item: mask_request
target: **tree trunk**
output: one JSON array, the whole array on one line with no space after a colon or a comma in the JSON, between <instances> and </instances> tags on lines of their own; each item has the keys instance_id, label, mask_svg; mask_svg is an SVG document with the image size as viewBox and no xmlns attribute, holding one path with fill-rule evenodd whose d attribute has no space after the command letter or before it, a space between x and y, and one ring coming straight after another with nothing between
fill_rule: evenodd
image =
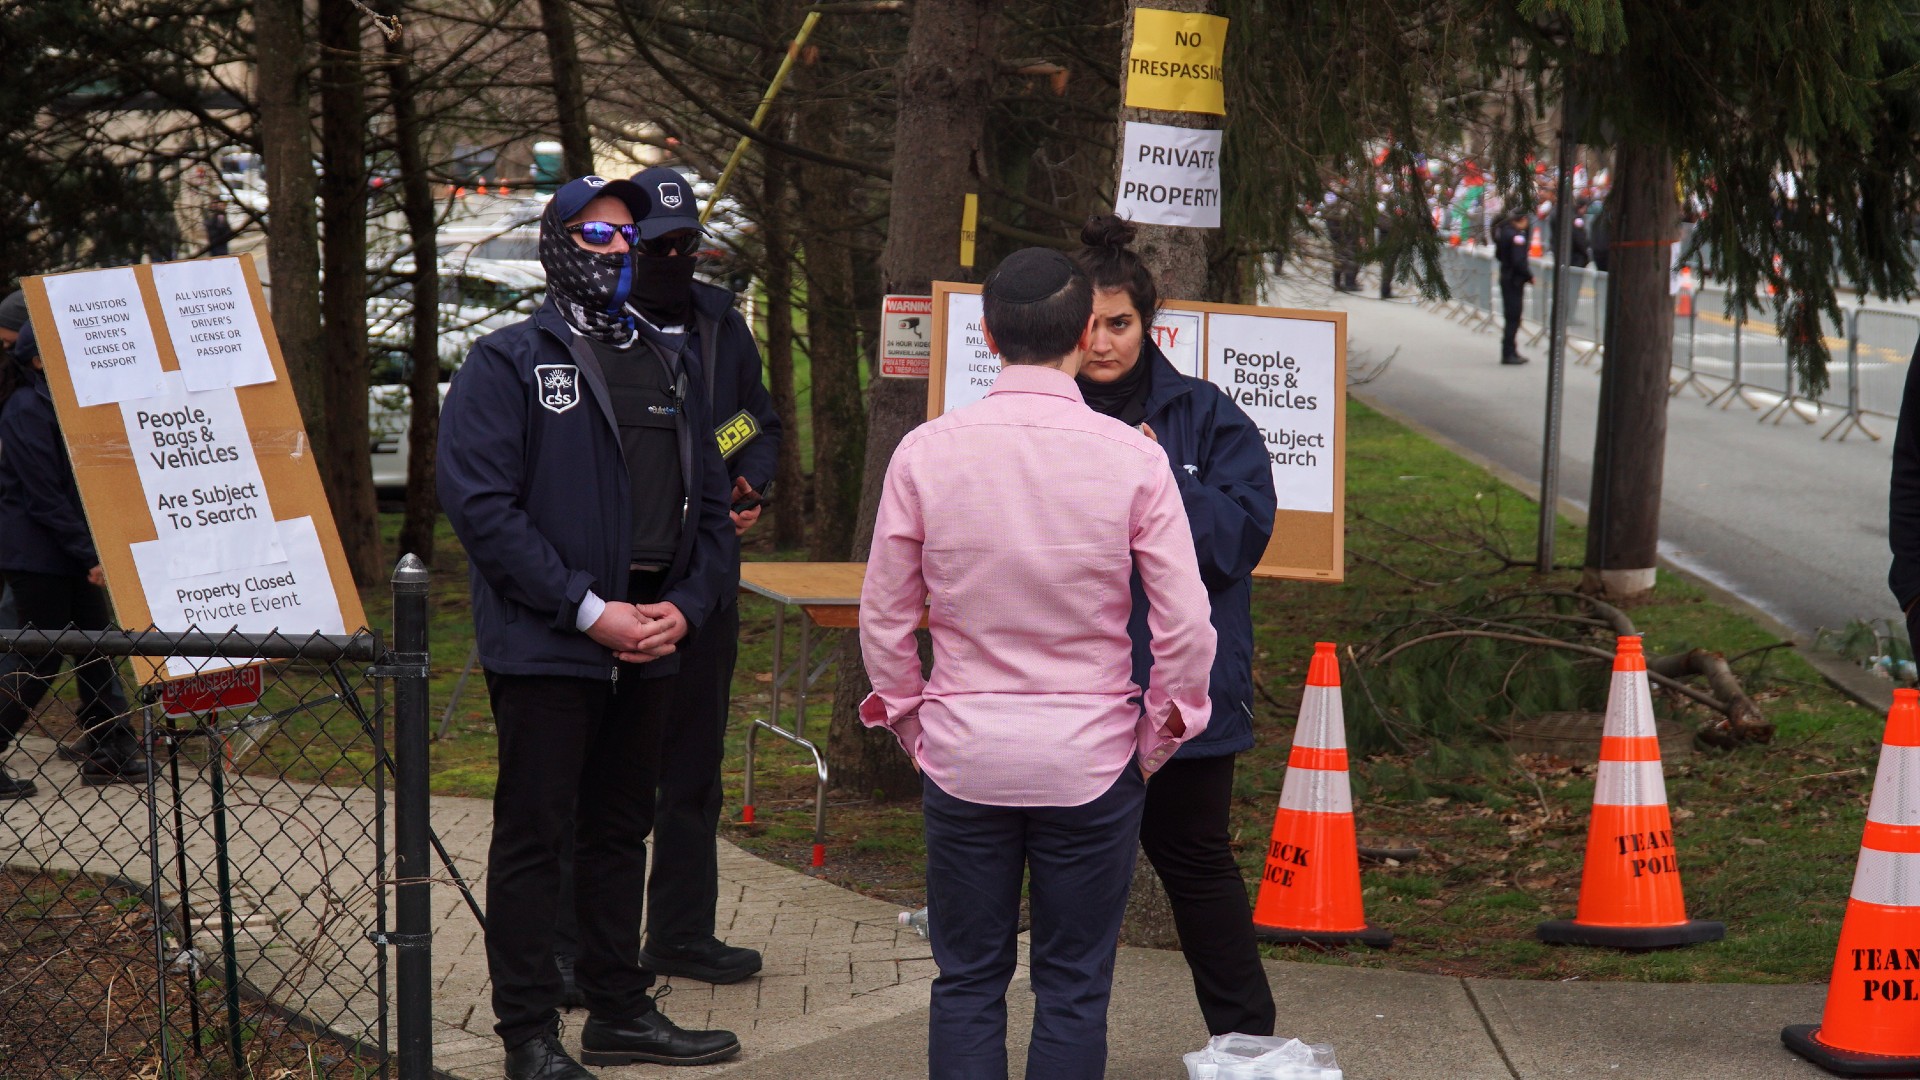
<instances>
[{"instance_id":1,"label":"tree trunk","mask_svg":"<svg viewBox=\"0 0 1920 1080\"><path fill-rule=\"evenodd\" d=\"M382 560L375 494L372 485L369 430L369 369L366 332L368 180L366 162L367 116L362 58L362 15L354 0L318 0L317 13L321 118L323 262L322 329L324 364L321 382L329 434L326 453L318 461L349 566L357 582L366 587L385 580L389 569Z\"/></svg>"},{"instance_id":2,"label":"tree trunk","mask_svg":"<svg viewBox=\"0 0 1920 1080\"><path fill-rule=\"evenodd\" d=\"M769 391L783 429L775 477L776 498L772 504L774 546L781 550L797 549L806 543L805 479L801 455L801 439L794 379L793 260L794 251L789 228L787 162L763 157L760 229L764 259L762 278L766 296L765 323Z\"/></svg>"},{"instance_id":3,"label":"tree trunk","mask_svg":"<svg viewBox=\"0 0 1920 1080\"><path fill-rule=\"evenodd\" d=\"M804 250L808 351L811 361L811 430L813 445L813 515L809 526L811 559L822 562L845 562L850 555L861 490L866 424L859 382L859 334L852 253L847 245L849 208L844 194L845 177L831 167L802 162L799 166L797 233ZM846 128L846 104L835 102L801 107L796 135L800 144L839 154Z\"/></svg>"},{"instance_id":4,"label":"tree trunk","mask_svg":"<svg viewBox=\"0 0 1920 1080\"><path fill-rule=\"evenodd\" d=\"M570 0L540 0L539 4L542 26L548 49L564 168L568 180L595 172L586 104Z\"/></svg>"},{"instance_id":5,"label":"tree trunk","mask_svg":"<svg viewBox=\"0 0 1920 1080\"><path fill-rule=\"evenodd\" d=\"M403 207L414 260L411 349L409 451L404 520L399 536L400 551L413 553L432 566L435 528L440 515L436 495L436 459L440 374L437 302L422 302L438 296L437 230L434 199L424 158L425 131L414 100L413 51L403 32L387 38L387 66ZM401 13L401 0L384 0L382 13L397 19Z\"/></svg>"},{"instance_id":6,"label":"tree trunk","mask_svg":"<svg viewBox=\"0 0 1920 1080\"><path fill-rule=\"evenodd\" d=\"M1164 299L1198 300L1215 298L1209 287L1209 240L1214 230L1141 223L1133 245L1155 275L1159 295ZM1139 7L1211 14L1216 12L1217 0L1128 0L1123 26L1120 61L1122 72L1120 122L1116 127L1115 191L1124 166L1125 126L1128 121L1196 129L1217 129L1220 119L1209 114L1162 111L1128 107L1124 104L1129 55L1133 39L1134 15ZM1178 945L1169 899L1143 851L1139 852L1120 939L1131 945L1166 948Z\"/></svg>"},{"instance_id":7,"label":"tree trunk","mask_svg":"<svg viewBox=\"0 0 1920 1080\"><path fill-rule=\"evenodd\" d=\"M1199 300L1207 297L1208 288L1208 230L1177 226L1140 224L1133 245L1155 275L1160 296L1165 299ZM1123 26L1120 61L1122 73L1120 120L1115 133L1115 191L1120 177L1125 141L1125 124L1130 121L1193 129L1213 129L1219 127L1219 118L1206 114L1141 109L1124 106L1127 62L1133 38L1134 11L1141 7L1182 12L1215 13L1218 0L1128 0Z\"/></svg>"},{"instance_id":8,"label":"tree trunk","mask_svg":"<svg viewBox=\"0 0 1920 1080\"><path fill-rule=\"evenodd\" d=\"M1602 375L1583 588L1617 601L1649 593L1655 582L1672 342L1672 298L1669 292L1670 250L1679 217L1672 156L1665 148L1627 141L1618 148L1613 191L1608 208L1613 238L1609 283L1613 320Z\"/></svg>"},{"instance_id":9,"label":"tree trunk","mask_svg":"<svg viewBox=\"0 0 1920 1080\"><path fill-rule=\"evenodd\" d=\"M982 145L996 67L997 22L1002 0L916 0L906 53L898 70L898 106L888 234L881 261L886 293L929 294L933 279L961 280L958 251L963 195L977 188L971 161ZM847 635L842 647L829 753L838 785L857 792L902 798L919 792L919 779L889 733L864 730L857 717L857 705L869 691L855 635ZM875 378L868 394L866 459L852 557L864 560L870 549L879 496L892 453L906 433L925 419L927 386L924 380Z\"/></svg>"},{"instance_id":10,"label":"tree trunk","mask_svg":"<svg viewBox=\"0 0 1920 1080\"><path fill-rule=\"evenodd\" d=\"M324 461L331 450L322 383L319 246L314 208L316 184L313 168L305 49L306 35L302 0L259 0L253 9L258 53L256 80L260 115L259 132L269 203L265 226L272 320L315 456Z\"/></svg>"}]
</instances>

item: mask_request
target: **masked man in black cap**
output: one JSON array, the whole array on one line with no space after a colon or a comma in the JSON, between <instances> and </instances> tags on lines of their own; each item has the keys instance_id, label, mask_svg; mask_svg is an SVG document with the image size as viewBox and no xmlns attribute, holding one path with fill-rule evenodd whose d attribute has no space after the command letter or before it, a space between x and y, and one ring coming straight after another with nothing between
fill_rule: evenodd
<instances>
[{"instance_id":1,"label":"masked man in black cap","mask_svg":"<svg viewBox=\"0 0 1920 1080\"><path fill-rule=\"evenodd\" d=\"M641 332L677 352L701 380L717 426L745 411L760 433L737 447L728 459L735 538L728 551L727 587L707 623L684 643L676 724L667 734L657 804L654 874L650 880L643 961L652 971L718 983L734 983L759 971L762 957L756 950L727 946L714 936L718 886L715 842L722 799L721 767L739 628L737 597L740 551L737 538L756 522L776 471L781 430L777 413L762 381L762 359L751 331L728 290L693 279L702 232L691 187L677 170L656 166L632 178L649 193L653 206L641 223L633 303L641 319Z\"/></svg>"},{"instance_id":2,"label":"masked man in black cap","mask_svg":"<svg viewBox=\"0 0 1920 1080\"><path fill-rule=\"evenodd\" d=\"M660 739L673 718L680 641L705 621L729 581L727 481L701 383L679 358L642 335L629 303L635 282L634 245L651 200L636 184L590 176L571 181L554 195L541 221L540 253L548 277L549 299L533 317L479 340L451 384L443 413L438 456L441 503L471 559L474 620L498 734L499 771L487 879L487 949L498 1032L508 1048L508 1080L583 1080L591 1076L560 1046L556 1029L562 985L553 950L562 850L572 841L578 856L579 985L591 1013L580 1038L586 1064L705 1064L737 1054L739 1042L730 1031L682 1031L661 1013L647 993L655 977L639 964L639 928L646 888L646 838L652 828Z\"/></svg>"}]
</instances>

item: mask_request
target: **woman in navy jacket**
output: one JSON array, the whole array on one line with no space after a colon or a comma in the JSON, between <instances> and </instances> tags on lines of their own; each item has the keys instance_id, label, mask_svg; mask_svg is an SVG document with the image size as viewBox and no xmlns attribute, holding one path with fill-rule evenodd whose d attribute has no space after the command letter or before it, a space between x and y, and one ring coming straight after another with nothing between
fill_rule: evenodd
<instances>
[{"instance_id":1,"label":"woman in navy jacket","mask_svg":"<svg viewBox=\"0 0 1920 1080\"><path fill-rule=\"evenodd\" d=\"M1183 746L1150 783L1142 823L1142 845L1168 893L1178 933L1210 1033L1272 1034L1275 1008L1256 945L1245 884L1231 849L1229 821L1235 754L1253 746L1251 576L1270 539L1276 505L1269 457L1258 427L1225 393L1210 383L1180 374L1151 339L1152 315L1159 305L1152 274L1129 245L1134 227L1115 216L1101 215L1088 220L1077 256L1095 287L1095 327L1089 354L1077 379L1090 408L1139 427L1165 449L1189 519L1203 580L1208 588L1218 643L1210 690L1214 718L1202 735ZM1135 574L1130 632L1134 653L1134 680L1144 689L1151 679L1146 597Z\"/></svg>"}]
</instances>

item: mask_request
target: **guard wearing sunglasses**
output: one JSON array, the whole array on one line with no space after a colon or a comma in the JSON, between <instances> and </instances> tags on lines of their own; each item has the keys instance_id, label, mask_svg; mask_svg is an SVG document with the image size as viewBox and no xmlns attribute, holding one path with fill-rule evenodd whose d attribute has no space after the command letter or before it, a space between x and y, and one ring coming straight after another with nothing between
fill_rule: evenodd
<instances>
[{"instance_id":1,"label":"guard wearing sunglasses","mask_svg":"<svg viewBox=\"0 0 1920 1080\"><path fill-rule=\"evenodd\" d=\"M733 672L738 650L738 537L757 521L777 465L781 425L762 381L762 355L730 291L695 280L696 252L705 238L688 180L675 169L656 166L632 178L648 194L652 207L635 228L634 286L630 304L646 345L668 355L700 385L717 425L744 410L753 417L760 432L728 459L734 538L728 546L724 586L704 624L680 643L681 666L671 724L662 746L642 963L653 973L723 984L746 980L762 968L762 955L753 949L728 945L716 937L715 908L718 896L716 837L722 798L721 770ZM563 905L556 945L561 971L572 970L580 944Z\"/></svg>"},{"instance_id":2,"label":"guard wearing sunglasses","mask_svg":"<svg viewBox=\"0 0 1920 1080\"><path fill-rule=\"evenodd\" d=\"M683 1031L662 1014L648 994L655 977L637 959L662 733L677 723L678 646L733 588L726 474L702 382L677 353L655 346L630 304L638 278L633 244L651 197L632 182L589 176L572 181L556 192L541 221L540 255L548 276L548 301L530 318L478 340L451 384L442 417L438 455L440 501L471 559L474 623L497 728L499 770L487 879L487 949L498 1032L507 1047L508 1080L586 1080L591 1076L556 1039L563 980L553 958L563 850L577 852L578 884L571 906L579 931L577 980L591 1014L580 1035L586 1064L705 1064L737 1054L739 1042L730 1031Z\"/></svg>"}]
</instances>

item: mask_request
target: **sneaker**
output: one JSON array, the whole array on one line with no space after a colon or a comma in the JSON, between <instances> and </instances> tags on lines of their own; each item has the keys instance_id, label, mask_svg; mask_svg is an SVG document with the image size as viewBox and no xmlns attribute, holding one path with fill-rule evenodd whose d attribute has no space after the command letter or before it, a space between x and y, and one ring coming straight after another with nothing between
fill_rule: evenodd
<instances>
[{"instance_id":1,"label":"sneaker","mask_svg":"<svg viewBox=\"0 0 1920 1080\"><path fill-rule=\"evenodd\" d=\"M30 797L37 793L37 786L32 779L18 778L9 773L4 767L0 767L0 801L10 801Z\"/></svg>"},{"instance_id":2,"label":"sneaker","mask_svg":"<svg viewBox=\"0 0 1920 1080\"><path fill-rule=\"evenodd\" d=\"M684 946L669 946L649 941L642 949L640 955L641 966L659 975L683 977L720 985L739 982L760 971L763 963L761 954L755 950L730 946L712 936L703 941Z\"/></svg>"},{"instance_id":3,"label":"sneaker","mask_svg":"<svg viewBox=\"0 0 1920 1080\"><path fill-rule=\"evenodd\" d=\"M1503 357L1501 363L1504 365L1523 365L1529 362L1529 358L1516 353L1509 356Z\"/></svg>"}]
</instances>

